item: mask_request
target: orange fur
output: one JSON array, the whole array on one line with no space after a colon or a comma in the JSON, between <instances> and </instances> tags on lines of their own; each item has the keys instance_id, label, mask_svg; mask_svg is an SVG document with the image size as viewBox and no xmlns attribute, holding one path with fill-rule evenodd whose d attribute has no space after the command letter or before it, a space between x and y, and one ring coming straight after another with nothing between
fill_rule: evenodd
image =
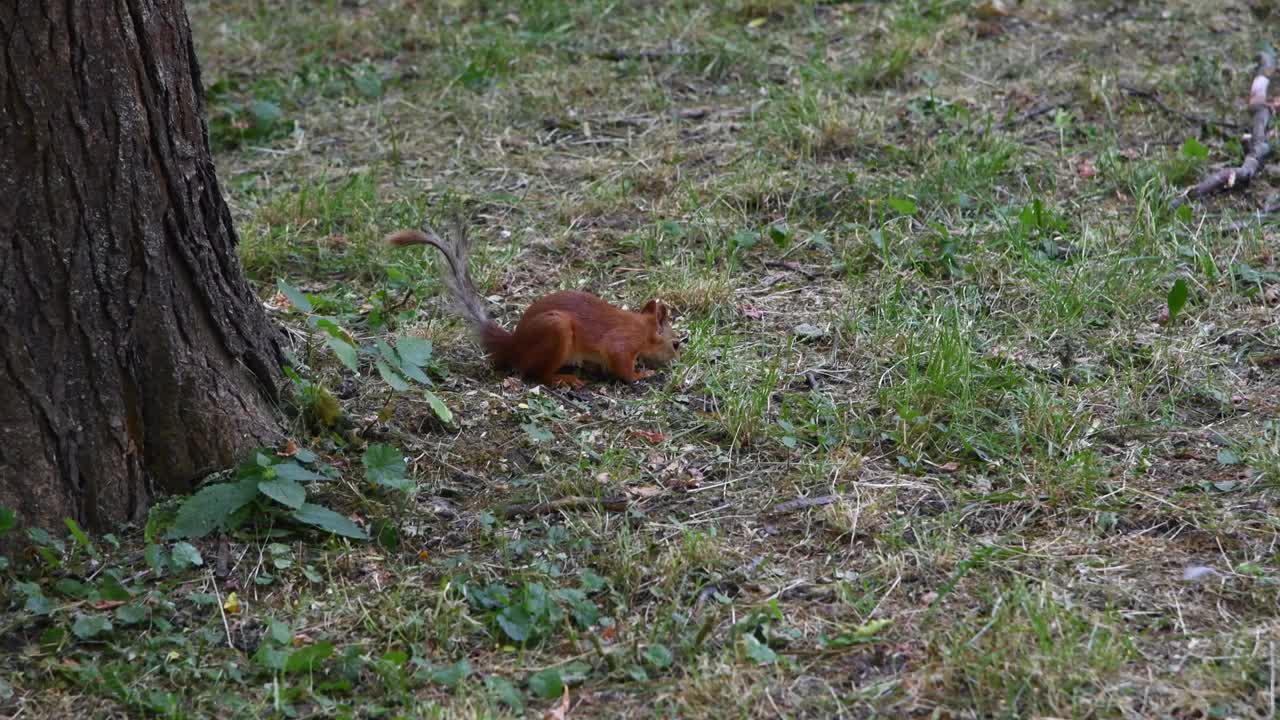
<instances>
[{"instance_id":1,"label":"orange fur","mask_svg":"<svg viewBox=\"0 0 1280 720\"><path fill-rule=\"evenodd\" d=\"M448 269L443 281L454 307L470 326L497 368L514 370L542 384L581 387L583 380L561 372L566 366L593 363L629 383L651 376L653 371L636 369L637 360L653 365L664 364L677 357L680 343L672 329L669 308L653 299L638 312L621 309L590 293L575 291L559 291L544 296L529 305L513 332L508 332L487 317L482 299L471 281L466 264L470 244L461 225L452 237L445 240L430 230L401 230L388 235L385 242L397 246L430 244L444 255Z\"/></svg>"}]
</instances>

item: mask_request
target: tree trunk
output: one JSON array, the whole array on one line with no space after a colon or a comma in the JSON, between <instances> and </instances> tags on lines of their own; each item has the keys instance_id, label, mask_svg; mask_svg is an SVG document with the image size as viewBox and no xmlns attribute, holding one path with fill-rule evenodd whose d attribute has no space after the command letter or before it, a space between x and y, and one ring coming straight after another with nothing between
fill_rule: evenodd
<instances>
[{"instance_id":1,"label":"tree trunk","mask_svg":"<svg viewBox=\"0 0 1280 720\"><path fill-rule=\"evenodd\" d=\"M204 474L233 463L247 447L277 439L273 401L279 388L281 353L278 336L242 275L229 211L221 196L210 154L199 73L183 0L0 0L0 303L0 505L16 509L26 524L52 526L68 516L98 531L142 518L156 493L186 491Z\"/></svg>"}]
</instances>

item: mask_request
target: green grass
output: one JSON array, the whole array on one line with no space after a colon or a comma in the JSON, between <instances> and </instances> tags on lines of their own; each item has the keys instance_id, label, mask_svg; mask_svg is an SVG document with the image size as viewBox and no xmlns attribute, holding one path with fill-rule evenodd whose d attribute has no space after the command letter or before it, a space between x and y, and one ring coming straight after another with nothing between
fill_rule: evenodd
<instances>
[{"instance_id":1,"label":"green grass","mask_svg":"<svg viewBox=\"0 0 1280 720\"><path fill-rule=\"evenodd\" d=\"M1175 109L1241 123L1263 9L1178 2L1165 9L1081 0L1015 4L1012 19L981 20L975 2L828 3L744 0L717 3L513 2L266 2L190 3L219 174L238 227L242 265L286 330L302 411L286 417L291 438L335 467L340 479L311 486L318 501L363 524L379 542L347 542L259 522L225 537L227 577L218 575L219 540L193 542L205 564L147 563L155 526L84 544L54 538L0 572L10 602L1 609L0 704L32 717L144 714L178 717L536 717L560 704L559 682L569 684L570 717L1267 717L1274 707L1275 504L1280 487L1278 268L1272 224L1228 229L1265 199L1274 181L1172 210L1169 201L1208 169L1240 158L1237 133L1201 128L1123 91L1150 88ZM634 388L596 378L578 394L540 389L489 370L463 326L444 311L433 252L383 248L385 232L443 218L461 204L479 240L471 267L501 323L551 288L582 288L635 308L653 296L671 303L688 345L680 362ZM378 345L409 335L432 341L432 383L396 391L377 369ZM409 493L366 482L360 457L369 443L394 444L408 460ZM538 517L508 517L508 506L564 498L629 498L625 511L585 503ZM1172 324L1163 320L1169 289L1183 278L1189 301ZM334 332L361 347L356 375L332 351ZM278 283L306 292L311 311L288 307ZM425 386L453 413L442 421Z\"/></svg>"}]
</instances>

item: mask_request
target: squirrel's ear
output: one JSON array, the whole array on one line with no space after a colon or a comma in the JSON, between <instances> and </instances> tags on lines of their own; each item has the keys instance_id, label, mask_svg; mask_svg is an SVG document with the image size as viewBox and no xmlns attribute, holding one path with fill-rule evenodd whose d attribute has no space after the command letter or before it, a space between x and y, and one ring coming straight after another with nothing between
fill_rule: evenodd
<instances>
[{"instance_id":1,"label":"squirrel's ear","mask_svg":"<svg viewBox=\"0 0 1280 720\"><path fill-rule=\"evenodd\" d=\"M666 321L668 317L669 311L665 304L655 299L648 302L641 311L644 313L654 315L657 322L660 325Z\"/></svg>"}]
</instances>

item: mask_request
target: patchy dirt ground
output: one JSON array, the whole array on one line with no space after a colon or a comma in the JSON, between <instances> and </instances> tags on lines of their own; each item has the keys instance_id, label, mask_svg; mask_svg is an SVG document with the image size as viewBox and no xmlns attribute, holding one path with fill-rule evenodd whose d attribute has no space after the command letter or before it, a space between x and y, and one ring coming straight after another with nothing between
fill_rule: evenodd
<instances>
[{"instance_id":1,"label":"patchy dirt ground","mask_svg":"<svg viewBox=\"0 0 1280 720\"><path fill-rule=\"evenodd\" d=\"M1242 159L1256 54L1280 16L1267 2L684 2L271 2L190 2L218 167L241 232L243 264L286 329L301 379L294 437L345 473L318 495L383 539L354 543L258 526L195 545L211 562L152 581L127 569L145 566L138 537L109 552L148 607L147 621L39 640L86 608L41 618L13 611L3 689L21 717L152 713L191 717L936 717L1274 718L1280 461L1280 289L1275 226L1254 216L1276 184L1274 167L1247 188L1174 208L1174 199L1207 172ZM679 363L635 387L595 378L580 392L548 391L493 372L440 301L435 256L381 247L383 233L443 215L464 206L479 245L471 266L503 323L549 289L578 287L634 307L655 296L674 306L688 346ZM447 422L420 386L394 390L362 353L357 376L325 345L324 316L366 349L410 335L432 341L432 393L449 409ZM407 455L411 493L372 488L360 478L366 444L391 444ZM319 649L304 665L275 670L261 648ZM579 497L553 513L510 516L513 505ZM308 313L276 294L279 282L307 293Z\"/></svg>"}]
</instances>

